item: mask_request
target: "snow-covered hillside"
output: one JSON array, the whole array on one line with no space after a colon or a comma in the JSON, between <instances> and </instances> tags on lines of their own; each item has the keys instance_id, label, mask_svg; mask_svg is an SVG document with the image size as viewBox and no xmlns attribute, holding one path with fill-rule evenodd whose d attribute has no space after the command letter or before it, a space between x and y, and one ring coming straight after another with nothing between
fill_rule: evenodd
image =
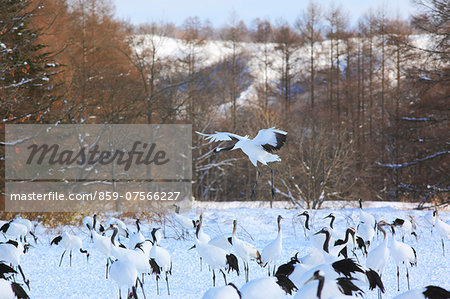
<instances>
[{"instance_id":1,"label":"snow-covered hillside","mask_svg":"<svg viewBox=\"0 0 450 299\"><path fill-rule=\"evenodd\" d=\"M154 35L136 35L133 40L133 46L139 56L162 61L178 61L190 53L196 54L197 68L203 68L209 67L229 57L233 52L233 47L230 41L207 40L195 45L176 38ZM256 104L257 96L257 87L266 81L274 88L280 80L280 73L282 68L283 60L281 52L276 50L278 44L272 43L264 44L243 42L237 44L237 53L246 53L248 58L247 65L253 79L251 84L240 95L237 100L237 106ZM338 46L340 50L339 66L343 75L346 67L347 44L341 40L335 40L332 47L330 40L314 43L316 73L330 68L330 57L332 48L335 62L335 52ZM290 70L300 82L309 79L310 55L310 45L301 45L294 51L290 60ZM387 55L385 67L387 83L395 86L397 73L395 55ZM412 66L420 66L424 69L434 66L429 64L437 62L425 61L417 50L417 55L402 61L402 69L406 69ZM412 35L409 40L418 49L429 49L432 44L430 35ZM381 48L377 45L381 44L383 37L377 36L372 39L374 57L381 57ZM351 38L350 42L354 48L360 47L363 42L362 38ZM375 59L374 66L374 73L378 74L381 68L378 64L379 59ZM385 53L394 53L394 46L387 44ZM218 113L223 113L230 105L225 104L218 109ZM267 57L269 68L265 68L265 51L269 53Z\"/></svg>"},{"instance_id":2,"label":"snow-covered hillside","mask_svg":"<svg viewBox=\"0 0 450 299\"><path fill-rule=\"evenodd\" d=\"M83 227L62 227L52 230L37 226L38 243L22 257L22 268L30 280L31 291L29 293L31 298L118 298L118 290L114 281L105 279L105 258L89 240L88 231ZM276 237L276 217L282 215L283 244L282 259L285 263L297 252L302 256L313 250L305 236L301 222L297 216L302 211L291 208L246 207L231 203L229 206L195 203L194 208L184 214L195 219L202 211L204 216L204 230L212 237L224 234L231 234L233 220L238 219L237 235L260 249ZM446 257L442 255L441 240L436 236L431 234L432 211L400 210L387 206L365 209L379 220L383 219L390 222L397 218L412 216L417 226L418 241L411 236L406 236L406 242L416 249L418 257L418 266L409 271L412 288L422 287L431 284L450 289L450 250L446 248ZM160 298L199 298L212 286L211 275L206 266L200 271L199 259L195 250L187 250L193 245L192 236L186 240L178 240L174 238L181 229L173 221L172 214L168 214L164 227L165 237L159 244L168 250L172 256L173 266L172 275L169 279L171 296L167 295L164 279L159 284L161 293ZM328 220L322 219L332 211L336 216L335 229L342 234L347 227L356 227L359 220L359 208L347 208L339 210L324 209L310 212L313 229L317 230L328 224ZM85 256L74 251L72 268L70 267L67 254L61 267L57 267L62 250L60 247L50 246L50 241L62 231L68 231L82 237L86 249L92 254L87 264ZM386 288L385 298L391 298L397 294L396 269L391 259L382 278ZM146 276L144 287L147 298L156 298L156 288L154 276ZM267 271L253 262L250 265L250 279L267 277ZM150 229L161 225L141 219L143 232L146 238L150 238ZM244 274L238 277L234 273L228 275L229 282L234 282L238 288L245 284ZM404 266L402 267L400 285L401 291L407 290ZM447 223L450 218L450 213L441 211L438 216ZM366 298L377 298L377 292L364 289ZM124 219L131 229L135 231L134 219ZM217 285L223 285L222 275L217 274ZM378 244L383 237L375 236L374 243ZM99 216L100 221L106 222L106 217ZM359 255L360 259L364 265L364 259ZM139 299L143 295L139 289ZM122 242L127 245L127 239Z\"/></svg>"}]
</instances>

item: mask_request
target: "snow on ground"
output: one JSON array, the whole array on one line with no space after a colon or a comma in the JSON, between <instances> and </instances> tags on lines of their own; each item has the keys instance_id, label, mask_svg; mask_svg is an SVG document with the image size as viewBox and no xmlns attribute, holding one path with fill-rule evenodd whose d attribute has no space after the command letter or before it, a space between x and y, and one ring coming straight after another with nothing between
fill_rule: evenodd
<instances>
[{"instance_id":1,"label":"snow on ground","mask_svg":"<svg viewBox=\"0 0 450 299\"><path fill-rule=\"evenodd\" d=\"M31 298L118 298L118 290L113 280L105 280L105 258L94 247L85 228L79 227L66 227L50 231L39 225L37 231L39 239L38 244L22 257L22 268L30 280L31 289L29 293ZM204 231L212 236L231 233L233 219L238 219L238 236L261 248L276 237L276 218L279 214L285 217L282 221L283 237L283 264L298 251L301 257L310 251L309 242L305 237L301 223L296 216L303 211L276 206L275 208L259 207L255 204L249 205L233 203L193 203L193 209L185 214L196 218L202 210L204 214ZM379 219L391 221L398 217L406 217L411 214L417 224L418 240L408 236L406 242L416 249L418 256L418 266L410 271L411 288L421 287L432 284L450 289L450 243L447 241L446 258L442 254L440 239L431 234L431 211L403 210L393 208L391 203L365 210ZM169 214L165 231L165 236L160 245L171 253L173 262L173 274L169 279L172 297L167 296L165 281L160 281L161 298L200 298L212 285L211 274L204 265L201 273L198 256L194 250L188 250L193 244L192 240L175 240L176 230L172 225ZM72 268L69 267L68 253L64 258L62 266L57 267L62 251L61 247L49 246L51 239L64 229L83 237L84 246L92 254L88 264L84 256L78 252L73 253ZM328 223L322 218L333 211L337 217L334 227L342 233L348 225L356 227L359 218L359 208L347 208L339 210L322 209L310 211L313 229L317 230ZM391 298L397 294L396 273L392 260L388 265L383 276L386 292L384 298ZM154 277L146 276L144 286L147 298L156 298L156 287ZM265 277L268 272L253 262L250 266L250 279ZM233 282L240 288L245 282L244 274L237 278L234 273L227 276L229 282ZM142 219L144 235L149 238L151 227L158 226ZM404 266L401 270L400 291L407 290ZM440 212L440 218L448 223L450 219L450 212ZM376 291L366 291L366 298L377 298ZM216 278L217 285L223 285L223 280L220 274ZM133 219L125 219L132 229ZM106 216L100 218L105 224ZM381 238L374 243L381 242Z\"/></svg>"}]
</instances>

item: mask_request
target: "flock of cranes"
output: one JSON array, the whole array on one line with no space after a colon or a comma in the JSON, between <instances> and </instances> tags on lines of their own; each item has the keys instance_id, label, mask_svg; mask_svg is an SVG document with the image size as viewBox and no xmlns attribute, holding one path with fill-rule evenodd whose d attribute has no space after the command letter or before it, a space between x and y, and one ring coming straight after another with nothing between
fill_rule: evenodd
<instances>
[{"instance_id":1,"label":"flock of cranes","mask_svg":"<svg viewBox=\"0 0 450 299\"><path fill-rule=\"evenodd\" d=\"M192 219L180 213L179 207L175 205L175 211L171 216L182 229L186 239L194 242L191 253L197 255L205 265L201 271L208 270L212 275L211 287L203 295L203 299L234 298L284 298L288 296L295 298L339 298L364 297L366 293L376 289L381 299L386 287L384 281L386 265L393 263L396 267L398 298L450 298L450 293L444 288L432 285L419 289L410 289L409 267L417 266L417 251L406 242L417 239L414 220L398 218L390 222L375 218L364 210L360 205L357 227L342 227L342 220L337 226L336 219L340 214L331 213L322 219L314 219L308 211L297 213L293 219L303 227L305 233L303 237L311 247L308 253L298 252L284 264L283 257L283 216L279 215L273 225L274 238L259 249L249 240L237 235L238 223L235 218L229 232L212 238L204 231L205 225L203 214L197 219ZM92 254L105 256L105 277L116 282L120 298L146 298L144 287L147 276L154 276L156 283L156 294L160 293L158 281L165 280L167 294L170 295L169 279L172 273L172 267L184 267L180 265L172 265L172 257L168 248L161 247L162 235L159 227L143 229L139 219L129 226L119 219L111 217L104 226L95 215L82 219L88 236L84 239L65 231L61 234L53 237L49 245L61 247L62 253L57 263L59 267L72 267L72 253L84 254L86 265L89 265L89 258ZM20 218L0 223L4 241L0 242L0 298L29 298L27 293L31 286L21 266L21 257L38 245L33 223ZM445 255L445 243L450 237L450 225L438 218L438 212L434 210L432 221L433 234L442 245L442 255ZM267 270L266 275L250 280L250 267L252 263ZM404 266L408 292L400 293L400 270ZM235 279L242 274L246 283L239 287ZM189 275L195 275L196 269L183 269ZM69 263L63 263L64 254L69 253Z\"/></svg>"},{"instance_id":2,"label":"flock of cranes","mask_svg":"<svg viewBox=\"0 0 450 299\"><path fill-rule=\"evenodd\" d=\"M276 237L258 250L253 241L237 235L238 222L235 218L229 234L223 234L212 238L203 230L206 224L201 213L198 219L192 219L180 213L180 207L176 205L172 216L182 229L182 238L194 241L191 250L200 258L200 272L204 262L212 276L212 287L203 294L203 299L258 299L262 298L275 299L291 296L295 298L345 298L364 297L367 292L377 290L380 299L386 288L383 280L387 264L393 261L396 267L397 288L400 292L400 268L405 267L408 292L397 295L397 299L406 298L411 299L420 298L441 299L450 298L450 292L439 286L430 285L420 289L410 289L409 267L417 266L417 251L405 241L417 236L413 219L396 219L391 222L376 218L363 209L361 199L357 227L337 227L335 212L315 222L307 210L297 214L293 221L303 220L304 237L310 244L309 253L298 252L283 264L283 215L278 215L273 231ZM69 251L69 267L71 267L73 251L85 254L87 265L92 254L105 256L105 278L116 282L120 299L125 289L125 298L147 298L144 289L146 275L155 276L156 293L160 295L159 280L165 279L167 295L170 295L169 278L174 267L184 268L179 264L173 265L170 250L161 246L162 236L159 226L143 231L139 218L134 221L135 228L130 227L118 218L112 217L104 224L94 215L83 218L83 224L90 235L85 242L93 242L88 251L81 238L66 231L52 239L49 245L59 246L63 250L58 265L62 268L64 255ZM0 243L0 299L29 298L27 292L31 286L22 269L20 259L33 246L29 241L30 235L34 240L35 247L38 243L33 222L22 218L0 222L0 229L4 239ZM258 162L268 167L272 173L271 188L274 197L273 170L266 163L280 161L279 155L272 153L282 147L286 140L287 132L272 128L260 130L253 139L226 132L208 134L198 133L213 142L226 141L233 142L232 146L214 149L216 153L240 148L248 157L257 170L254 193L259 176ZM445 257L445 243L450 237L450 225L439 219L437 209L433 214L432 228L437 234L442 245L442 253ZM254 279L250 279L251 264L256 262L256 267L267 268L267 275ZM240 287L232 280L243 274L246 282ZM195 275L196 269L182 269L185 276ZM216 274L223 276L223 286L216 279ZM321 225L320 229L313 229L313 225ZM323 224L329 218L329 223Z\"/></svg>"}]
</instances>

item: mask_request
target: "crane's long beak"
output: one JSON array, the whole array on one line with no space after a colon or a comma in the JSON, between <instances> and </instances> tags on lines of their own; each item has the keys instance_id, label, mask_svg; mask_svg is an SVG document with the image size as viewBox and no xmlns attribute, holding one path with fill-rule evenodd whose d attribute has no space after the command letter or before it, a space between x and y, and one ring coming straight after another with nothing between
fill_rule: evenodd
<instances>
[{"instance_id":1,"label":"crane's long beak","mask_svg":"<svg viewBox=\"0 0 450 299\"><path fill-rule=\"evenodd\" d=\"M319 235L317 234L325 233L324 229L321 229L321 230L315 233L314 235Z\"/></svg>"},{"instance_id":2,"label":"crane's long beak","mask_svg":"<svg viewBox=\"0 0 450 299\"><path fill-rule=\"evenodd\" d=\"M314 280L315 280L315 276L313 275L311 278L306 281L303 285L304 286L310 282Z\"/></svg>"}]
</instances>

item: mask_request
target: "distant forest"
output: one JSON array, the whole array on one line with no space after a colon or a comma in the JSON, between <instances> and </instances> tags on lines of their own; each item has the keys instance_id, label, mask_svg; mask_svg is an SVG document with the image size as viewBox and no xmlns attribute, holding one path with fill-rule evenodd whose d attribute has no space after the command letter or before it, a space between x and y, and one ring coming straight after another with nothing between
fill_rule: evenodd
<instances>
[{"instance_id":1,"label":"distant forest","mask_svg":"<svg viewBox=\"0 0 450 299\"><path fill-rule=\"evenodd\" d=\"M272 21L257 19L247 24L234 17L225 27L215 28L196 17L187 18L182 26L158 23L135 26L115 19L112 2L104 0L0 0L0 123L3 142L5 124L152 124L190 123L196 132L226 131L253 137L260 129L274 126L288 132L287 144L278 152L283 161L272 164L275 174L276 200L289 200L316 209L325 200L393 200L441 203L448 200L450 187L450 39L450 9L448 0L415 0L419 13L406 20L390 18L384 10L369 11L354 25L350 25L348 13L339 7L322 8L311 2L293 25L283 20ZM214 147L193 132L193 196L198 200L270 200L270 170L262 165L256 198L250 195L257 171L240 151L211 154ZM210 41L223 41L231 54L217 62L207 65L202 51ZM164 55L164 46L158 43L161 36L175 38L184 48L174 57ZM259 70L255 99L246 105L241 96L256 79L249 64L256 59ZM2 197L5 193L5 149L3 144L0 149Z\"/></svg>"}]
</instances>

